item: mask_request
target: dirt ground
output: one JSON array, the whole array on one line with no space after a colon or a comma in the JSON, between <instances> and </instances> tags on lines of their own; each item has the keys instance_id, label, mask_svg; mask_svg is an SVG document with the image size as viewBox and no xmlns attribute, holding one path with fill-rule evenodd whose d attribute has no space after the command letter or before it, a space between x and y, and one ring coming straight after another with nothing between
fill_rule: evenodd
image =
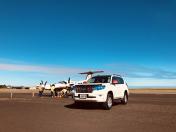
<instances>
[{"instance_id":1,"label":"dirt ground","mask_svg":"<svg viewBox=\"0 0 176 132\"><path fill-rule=\"evenodd\" d=\"M156 94L176 94L176 88L143 88L139 89L131 89L129 90L131 94L132 93L136 93L134 94L138 93L142 94L140 93L145 94L143 93L149 94L153 94L151 93Z\"/></svg>"},{"instance_id":2,"label":"dirt ground","mask_svg":"<svg viewBox=\"0 0 176 132\"><path fill-rule=\"evenodd\" d=\"M41 98L37 97L31 97L31 94L25 94L19 95L11 99L7 98L6 95L1 94L0 99L0 132L51 132L67 132L71 131L82 132L125 132L129 131L140 132L176 132L176 94L131 94L129 98L129 103L126 105L118 104L114 105L112 109L108 111L102 109L101 105L97 104L88 104L77 107L73 104L73 100L71 98L55 99L46 96Z\"/></svg>"}]
</instances>

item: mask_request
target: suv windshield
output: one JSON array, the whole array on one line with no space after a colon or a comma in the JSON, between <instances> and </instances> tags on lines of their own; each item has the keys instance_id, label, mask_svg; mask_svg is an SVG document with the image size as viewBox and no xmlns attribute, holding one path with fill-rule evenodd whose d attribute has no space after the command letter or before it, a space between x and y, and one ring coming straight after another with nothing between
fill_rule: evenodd
<instances>
[{"instance_id":1,"label":"suv windshield","mask_svg":"<svg viewBox=\"0 0 176 132\"><path fill-rule=\"evenodd\" d=\"M90 78L88 81L88 83L110 83L111 77L112 76L97 76Z\"/></svg>"}]
</instances>

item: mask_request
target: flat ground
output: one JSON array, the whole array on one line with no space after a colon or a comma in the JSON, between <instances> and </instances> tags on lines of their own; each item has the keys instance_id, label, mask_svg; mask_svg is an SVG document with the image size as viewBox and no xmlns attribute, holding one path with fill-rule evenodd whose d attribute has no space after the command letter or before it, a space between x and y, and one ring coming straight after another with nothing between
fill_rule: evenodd
<instances>
[{"instance_id":1,"label":"flat ground","mask_svg":"<svg viewBox=\"0 0 176 132\"><path fill-rule=\"evenodd\" d=\"M32 98L30 93L16 95L13 99L6 98L10 94L0 93L0 132L50 132L67 132L71 131L82 132L125 132L129 131L136 132L176 132L176 94L131 94L129 98L129 103L126 105L117 104L109 111L103 110L101 106L96 104L89 104L78 107L75 106L71 98L54 99L46 96L41 98L37 97Z\"/></svg>"},{"instance_id":2,"label":"flat ground","mask_svg":"<svg viewBox=\"0 0 176 132\"><path fill-rule=\"evenodd\" d=\"M135 94L139 93L146 94L144 93L149 94L176 94L176 88L143 88L141 89L130 89L130 93L135 93Z\"/></svg>"}]
</instances>

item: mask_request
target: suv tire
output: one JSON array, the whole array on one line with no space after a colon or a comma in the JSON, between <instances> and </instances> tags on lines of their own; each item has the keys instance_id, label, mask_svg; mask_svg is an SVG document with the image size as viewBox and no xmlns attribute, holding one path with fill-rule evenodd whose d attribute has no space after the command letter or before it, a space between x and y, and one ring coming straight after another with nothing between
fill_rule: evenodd
<instances>
[{"instance_id":1,"label":"suv tire","mask_svg":"<svg viewBox=\"0 0 176 132\"><path fill-rule=\"evenodd\" d=\"M122 98L121 103L123 104L127 104L128 102L128 96L126 91L124 94L123 100Z\"/></svg>"},{"instance_id":2,"label":"suv tire","mask_svg":"<svg viewBox=\"0 0 176 132\"><path fill-rule=\"evenodd\" d=\"M105 101L103 105L105 110L110 110L112 107L113 103L113 99L112 94L108 93L107 97L106 102Z\"/></svg>"}]
</instances>

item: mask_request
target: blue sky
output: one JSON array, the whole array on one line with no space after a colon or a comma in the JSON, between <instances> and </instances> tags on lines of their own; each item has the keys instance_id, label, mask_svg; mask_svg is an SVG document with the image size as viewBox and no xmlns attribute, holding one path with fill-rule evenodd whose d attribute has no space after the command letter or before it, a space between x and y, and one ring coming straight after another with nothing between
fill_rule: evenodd
<instances>
[{"instance_id":1,"label":"blue sky","mask_svg":"<svg viewBox=\"0 0 176 132\"><path fill-rule=\"evenodd\" d=\"M130 86L176 86L176 63L175 59L176 53L176 0L125 0L123 1L113 0L36 0L0 0L0 7L0 83L16 85L35 85L42 79L47 80L51 83L66 79L70 76L74 80L80 80L83 78L76 73L89 70L104 70L108 73L113 73L122 74L126 79Z\"/></svg>"}]
</instances>

